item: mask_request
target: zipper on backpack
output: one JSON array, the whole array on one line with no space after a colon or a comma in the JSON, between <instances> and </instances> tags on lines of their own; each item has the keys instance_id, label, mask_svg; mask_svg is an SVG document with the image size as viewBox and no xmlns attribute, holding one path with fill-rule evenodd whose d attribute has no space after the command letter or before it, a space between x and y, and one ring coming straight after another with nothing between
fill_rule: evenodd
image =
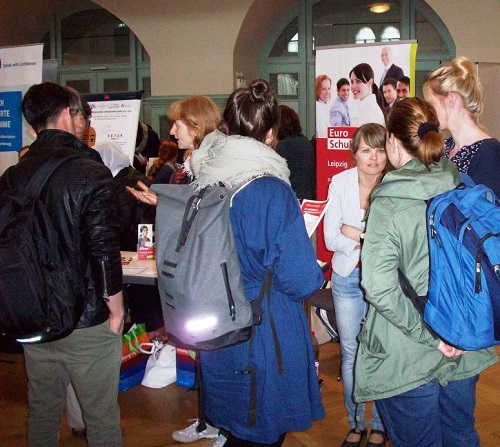
<instances>
[{"instance_id":1,"label":"zipper on backpack","mask_svg":"<svg viewBox=\"0 0 500 447\"><path fill-rule=\"evenodd\" d=\"M220 263L220 264L225 286L227 298L228 298L229 311L232 321L235 321L236 316L236 312L234 299L230 288L228 271L227 267L227 263L224 261Z\"/></svg>"},{"instance_id":2,"label":"zipper on backpack","mask_svg":"<svg viewBox=\"0 0 500 447\"><path fill-rule=\"evenodd\" d=\"M442 248L442 245L439 239L437 232L435 228L434 221L434 214L431 214L429 217L429 224L431 231L431 239L435 239L439 248Z\"/></svg>"},{"instance_id":3,"label":"zipper on backpack","mask_svg":"<svg viewBox=\"0 0 500 447\"><path fill-rule=\"evenodd\" d=\"M103 278L103 299L106 303L110 301L108 292L107 277L106 272L105 263L108 259L108 257L104 257L101 261L102 272Z\"/></svg>"},{"instance_id":4,"label":"zipper on backpack","mask_svg":"<svg viewBox=\"0 0 500 447\"><path fill-rule=\"evenodd\" d=\"M479 293L482 291L481 278L481 261L483 253L483 245L485 241L494 235L492 233L488 233L477 241L476 267L475 268L475 293ZM468 225L466 230L473 231L472 226ZM498 277L498 266L494 266L496 267L496 273Z\"/></svg>"}]
</instances>

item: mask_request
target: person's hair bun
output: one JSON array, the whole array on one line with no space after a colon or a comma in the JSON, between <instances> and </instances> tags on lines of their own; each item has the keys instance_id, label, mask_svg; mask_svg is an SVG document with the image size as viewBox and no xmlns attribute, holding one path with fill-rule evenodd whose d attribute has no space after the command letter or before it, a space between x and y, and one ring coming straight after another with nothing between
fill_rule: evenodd
<instances>
[{"instance_id":1,"label":"person's hair bun","mask_svg":"<svg viewBox=\"0 0 500 447\"><path fill-rule=\"evenodd\" d=\"M455 70L456 76L460 79L466 81L470 80L473 82L477 82L476 70L474 65L468 58L464 57L458 57L452 61L452 66Z\"/></svg>"},{"instance_id":2,"label":"person's hair bun","mask_svg":"<svg viewBox=\"0 0 500 447\"><path fill-rule=\"evenodd\" d=\"M256 99L264 99L271 88L269 84L266 80L262 79L256 79L251 82L251 83L249 87L250 90L253 98Z\"/></svg>"}]
</instances>

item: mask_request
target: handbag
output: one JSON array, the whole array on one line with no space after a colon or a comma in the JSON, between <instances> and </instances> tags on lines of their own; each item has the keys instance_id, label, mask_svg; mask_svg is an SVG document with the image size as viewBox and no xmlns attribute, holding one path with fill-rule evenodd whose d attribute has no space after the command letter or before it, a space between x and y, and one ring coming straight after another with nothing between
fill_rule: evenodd
<instances>
[{"instance_id":1,"label":"handbag","mask_svg":"<svg viewBox=\"0 0 500 447\"><path fill-rule=\"evenodd\" d=\"M139 346L142 353L151 354L147 362L145 372L141 384L146 387L153 388L161 388L175 382L177 377L176 372L176 351L175 347L164 343L160 338L154 338L151 343L143 343Z\"/></svg>"}]
</instances>

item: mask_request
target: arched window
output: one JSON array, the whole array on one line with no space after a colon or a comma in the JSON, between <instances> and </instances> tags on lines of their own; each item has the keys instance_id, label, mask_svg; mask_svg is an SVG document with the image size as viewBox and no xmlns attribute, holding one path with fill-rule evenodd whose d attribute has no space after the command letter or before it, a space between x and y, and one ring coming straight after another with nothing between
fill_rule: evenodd
<instances>
[{"instance_id":1,"label":"arched window","mask_svg":"<svg viewBox=\"0 0 500 447\"><path fill-rule=\"evenodd\" d=\"M375 35L371 28L369 27L362 27L357 33L355 37L355 42L356 44L363 43L371 43L376 41Z\"/></svg>"},{"instance_id":2,"label":"arched window","mask_svg":"<svg viewBox=\"0 0 500 447\"><path fill-rule=\"evenodd\" d=\"M53 17L54 22L48 27L53 30L44 37L44 59L53 59L57 61L57 76L60 84L74 87L82 93L89 93L144 90L146 96L151 95L150 68L149 56L140 42L124 22L108 11L91 2L85 1L58 12Z\"/></svg>"},{"instance_id":3,"label":"arched window","mask_svg":"<svg viewBox=\"0 0 500 447\"><path fill-rule=\"evenodd\" d=\"M61 41L62 65L66 66L96 64L128 63L130 59L130 40L128 27L114 15L103 9L92 9L82 11L71 15L61 20Z\"/></svg>"},{"instance_id":4,"label":"arched window","mask_svg":"<svg viewBox=\"0 0 500 447\"><path fill-rule=\"evenodd\" d=\"M288 53L292 54L294 53L298 53L298 33L296 33L290 40L288 43Z\"/></svg>"},{"instance_id":5,"label":"arched window","mask_svg":"<svg viewBox=\"0 0 500 447\"><path fill-rule=\"evenodd\" d=\"M400 33L399 29L393 26L388 26L382 31L380 41L382 42L400 40Z\"/></svg>"}]
</instances>

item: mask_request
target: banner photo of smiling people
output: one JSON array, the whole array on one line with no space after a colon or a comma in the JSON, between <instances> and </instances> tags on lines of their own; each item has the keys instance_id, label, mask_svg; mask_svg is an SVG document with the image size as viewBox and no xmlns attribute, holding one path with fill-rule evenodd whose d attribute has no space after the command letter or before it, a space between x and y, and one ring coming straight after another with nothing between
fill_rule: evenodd
<instances>
[{"instance_id":1,"label":"banner photo of smiling people","mask_svg":"<svg viewBox=\"0 0 500 447\"><path fill-rule=\"evenodd\" d=\"M350 145L353 135L357 128L364 124L373 122L385 125L385 116L396 101L407 96L414 96L415 86L415 70L417 41L399 41L378 43L317 47L316 52L316 75L315 79L316 109L317 200L327 199L328 187L332 176L354 166L350 150ZM332 253L327 250L324 244L322 224L318 229L318 259L327 262L331 260Z\"/></svg>"}]
</instances>

